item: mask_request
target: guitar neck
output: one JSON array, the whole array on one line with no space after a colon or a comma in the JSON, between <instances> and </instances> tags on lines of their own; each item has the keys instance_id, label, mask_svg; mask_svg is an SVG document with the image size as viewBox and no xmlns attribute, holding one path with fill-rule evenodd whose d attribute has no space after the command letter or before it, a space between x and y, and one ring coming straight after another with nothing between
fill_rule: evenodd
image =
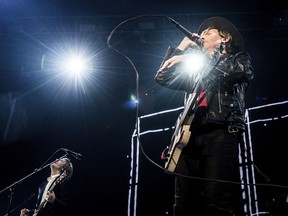
<instances>
[{"instance_id":1,"label":"guitar neck","mask_svg":"<svg viewBox=\"0 0 288 216\"><path fill-rule=\"evenodd\" d=\"M38 216L39 212L45 207L48 201L47 199L44 199L40 204L33 215L34 216Z\"/></svg>"}]
</instances>

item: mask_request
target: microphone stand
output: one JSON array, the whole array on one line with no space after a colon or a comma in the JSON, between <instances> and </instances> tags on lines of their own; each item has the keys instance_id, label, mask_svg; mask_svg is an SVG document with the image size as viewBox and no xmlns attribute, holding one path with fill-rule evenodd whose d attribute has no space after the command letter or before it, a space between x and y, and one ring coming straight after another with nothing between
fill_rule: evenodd
<instances>
[{"instance_id":1,"label":"microphone stand","mask_svg":"<svg viewBox=\"0 0 288 216\"><path fill-rule=\"evenodd\" d=\"M13 209L12 210L8 210L6 214L3 216L8 216L8 211L9 213L10 214L18 209L33 198L35 195L36 194L31 194L29 198L27 198L24 202L17 206Z\"/></svg>"},{"instance_id":2,"label":"microphone stand","mask_svg":"<svg viewBox=\"0 0 288 216\"><path fill-rule=\"evenodd\" d=\"M10 194L8 196L9 200L7 210L7 214L6 212L5 216L10 216L11 211L11 207L12 201L14 194L16 186L17 186L25 180L30 177L39 172L45 168L49 166L53 163L57 161L62 158L66 157L67 156L67 152L65 155L45 165L43 165L39 168L37 168L31 173L19 180L8 186L0 191L0 194L9 189L10 190Z\"/></svg>"}]
</instances>

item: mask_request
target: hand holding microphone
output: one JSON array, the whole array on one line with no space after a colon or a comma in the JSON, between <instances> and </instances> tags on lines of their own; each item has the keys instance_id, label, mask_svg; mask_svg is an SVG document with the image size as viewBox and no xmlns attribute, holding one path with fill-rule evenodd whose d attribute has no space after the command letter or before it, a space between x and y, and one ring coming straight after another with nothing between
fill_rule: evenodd
<instances>
[{"instance_id":1,"label":"hand holding microphone","mask_svg":"<svg viewBox=\"0 0 288 216\"><path fill-rule=\"evenodd\" d=\"M185 38L184 36L184 38L178 46L177 49L182 50L180 51L185 51L189 48L193 48L194 47L198 49L199 47L199 46L196 42L191 40L191 39L186 36Z\"/></svg>"},{"instance_id":2,"label":"hand holding microphone","mask_svg":"<svg viewBox=\"0 0 288 216\"><path fill-rule=\"evenodd\" d=\"M185 51L190 47L201 48L203 44L203 42L200 36L196 33L192 33L185 28L173 19L169 17L168 16L169 21L170 21L179 29L183 32L186 36L181 42L177 48L178 50ZM159 72L164 72L175 66L177 64L181 62L185 59L185 56L181 55L176 55L170 58L171 59L166 60L158 71Z\"/></svg>"},{"instance_id":3,"label":"hand holding microphone","mask_svg":"<svg viewBox=\"0 0 288 216\"><path fill-rule=\"evenodd\" d=\"M164 63L158 71L161 72L167 71L168 70L176 65L181 62L182 62L185 57L184 55L176 55L172 57L164 62Z\"/></svg>"}]
</instances>

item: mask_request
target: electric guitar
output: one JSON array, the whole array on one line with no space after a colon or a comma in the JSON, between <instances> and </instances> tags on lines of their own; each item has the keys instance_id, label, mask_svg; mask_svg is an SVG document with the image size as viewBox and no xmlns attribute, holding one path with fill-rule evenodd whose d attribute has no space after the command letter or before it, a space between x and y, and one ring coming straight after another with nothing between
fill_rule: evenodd
<instances>
[{"instance_id":1,"label":"electric guitar","mask_svg":"<svg viewBox=\"0 0 288 216\"><path fill-rule=\"evenodd\" d=\"M182 112L178 117L175 125L174 132L171 139L170 145L166 148L161 156L162 160L165 160L165 169L166 169L171 172L174 172L179 158L183 149L188 143L191 136L190 126L193 120L194 116L194 112L192 112L193 107L195 106L196 98L196 93L191 93L188 98L183 111Z\"/></svg>"},{"instance_id":2,"label":"electric guitar","mask_svg":"<svg viewBox=\"0 0 288 216\"><path fill-rule=\"evenodd\" d=\"M67 176L66 171L63 171L62 173L53 180L53 182L50 186L48 190L49 191L53 191L53 190L56 186L57 185L61 183L65 180ZM48 198L45 198L40 204L33 214L33 216L38 216L42 211L45 207L48 201Z\"/></svg>"}]
</instances>

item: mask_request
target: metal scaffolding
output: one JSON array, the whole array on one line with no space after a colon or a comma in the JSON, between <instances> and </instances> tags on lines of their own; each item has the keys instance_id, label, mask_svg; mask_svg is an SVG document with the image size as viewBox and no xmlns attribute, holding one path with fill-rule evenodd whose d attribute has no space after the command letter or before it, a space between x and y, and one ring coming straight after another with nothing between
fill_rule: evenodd
<instances>
[{"instance_id":1,"label":"metal scaffolding","mask_svg":"<svg viewBox=\"0 0 288 216\"><path fill-rule=\"evenodd\" d=\"M276 117L263 118L259 118L251 120L249 113L257 110L264 109L277 106L282 107L288 104L288 101L285 101L277 103L269 104L261 106L253 107L246 109L246 114L245 112L247 129L243 136L243 143L239 143L239 167L242 196L244 203L244 210L245 216L250 216L271 215L268 211L259 206L259 202L257 194L257 183L255 175L255 170L253 154L253 144L252 139L253 135L253 131L251 131L251 125L257 123L262 122L276 121L280 119L288 118L288 114L284 112L282 113L277 113ZM141 144L139 138L148 134L155 133L162 133L169 130L173 130L174 126L168 126L164 128L153 129L149 130L141 131L140 127L140 123L142 119L148 118L155 117L169 113L176 112L183 109L183 107L178 108L164 111L142 116L138 118L138 131L134 129L131 139L131 164L129 186L127 216L137 216L137 205L139 182L139 156L141 152L140 146Z\"/></svg>"}]
</instances>

